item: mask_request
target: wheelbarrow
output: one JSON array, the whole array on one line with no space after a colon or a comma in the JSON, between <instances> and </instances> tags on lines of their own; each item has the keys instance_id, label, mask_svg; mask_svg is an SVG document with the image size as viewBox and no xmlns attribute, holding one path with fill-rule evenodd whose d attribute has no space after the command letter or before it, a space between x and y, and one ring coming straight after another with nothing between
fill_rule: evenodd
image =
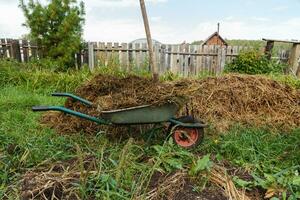
<instances>
[{"instance_id":1,"label":"wheelbarrow","mask_svg":"<svg viewBox=\"0 0 300 200\"><path fill-rule=\"evenodd\" d=\"M114 110L110 111L101 111L97 117L88 115L83 113L72 110L62 106L38 106L32 107L32 110L36 112L43 111L57 111L61 112L94 122L100 125L127 125L150 124L163 123L165 122L170 123L169 127L169 131L172 136L175 143L184 148L191 148L196 146L202 142L204 135L204 129L207 125L200 121L198 121L191 116L186 116L175 118L176 113L179 109L175 103L167 103L162 105L145 105L123 109ZM52 96L61 97L67 97L79 102L86 106L91 107L93 106L93 103L87 100L73 94L67 93L53 93Z\"/></svg>"}]
</instances>

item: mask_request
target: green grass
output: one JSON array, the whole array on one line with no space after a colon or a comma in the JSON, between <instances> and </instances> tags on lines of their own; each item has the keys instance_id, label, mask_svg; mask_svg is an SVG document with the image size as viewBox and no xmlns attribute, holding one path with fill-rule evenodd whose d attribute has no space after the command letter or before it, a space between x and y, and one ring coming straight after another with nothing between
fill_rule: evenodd
<instances>
[{"instance_id":1,"label":"green grass","mask_svg":"<svg viewBox=\"0 0 300 200\"><path fill-rule=\"evenodd\" d=\"M254 186L259 186L265 189L282 189L283 193L290 194L292 199L296 199L300 197L300 178L299 174L300 168L300 153L299 149L300 139L300 129L297 129L289 133L272 133L268 130L252 128L245 128L237 126L236 128L214 140L211 140L201 147L201 151L208 153L214 153L218 159L230 161L233 165L241 167L250 172L254 176L254 181L247 184Z\"/></svg>"},{"instance_id":2,"label":"green grass","mask_svg":"<svg viewBox=\"0 0 300 200\"><path fill-rule=\"evenodd\" d=\"M48 96L52 91L73 91L75 87L84 81L90 79L93 75L89 73L63 72L59 74L48 70L34 70L30 69L18 72L10 68L0 70L0 80L3 80L0 90L0 198L5 198L15 199L19 197L20 180L27 171L42 167L46 170L57 161L68 163L72 159L78 160L78 171L80 171L82 162L85 158L92 157L95 164L92 170L96 172L87 177L83 176L78 183L73 186L82 199L132 199L138 196L144 197L150 178L155 171L161 171L167 173L173 173L178 170L183 169L190 171L190 176L196 176L198 170L208 169L210 165L206 157L206 161L198 160L204 155L211 155L210 158L215 157L214 162L222 162L226 161L237 167L241 167L249 171L255 179L242 185L239 179L235 183L251 190L255 187L261 187L265 189L280 188L285 193L280 196L284 199L284 194L293 199L300 197L300 179L299 175L300 155L299 151L300 137L300 129L287 133L273 133L267 130L248 127L236 127L221 136L211 133L207 134L203 143L196 149L189 151L179 148L170 140L166 140L166 134L162 128L150 129L137 136L133 132L134 138L128 137L124 139L118 138L111 139L108 134L101 132L92 136L82 133L67 135L58 135L54 130L41 126L39 122L41 114L32 112L30 108L35 105L60 105L64 103L63 99ZM101 73L108 73L123 76L124 72L118 72L102 69ZM166 74L163 80L171 80L180 78L171 74ZM24 78L20 78L25 71ZM199 186L204 184L198 182Z\"/></svg>"}]
</instances>

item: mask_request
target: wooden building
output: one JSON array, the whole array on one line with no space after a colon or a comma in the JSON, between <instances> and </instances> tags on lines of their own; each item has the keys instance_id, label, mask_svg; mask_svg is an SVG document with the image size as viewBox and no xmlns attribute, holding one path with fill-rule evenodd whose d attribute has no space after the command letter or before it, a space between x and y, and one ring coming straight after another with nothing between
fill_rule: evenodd
<instances>
[{"instance_id":1,"label":"wooden building","mask_svg":"<svg viewBox=\"0 0 300 200\"><path fill-rule=\"evenodd\" d=\"M228 43L220 36L218 32L216 32L214 33L205 40L202 44L203 45L215 45L224 46L228 46Z\"/></svg>"}]
</instances>

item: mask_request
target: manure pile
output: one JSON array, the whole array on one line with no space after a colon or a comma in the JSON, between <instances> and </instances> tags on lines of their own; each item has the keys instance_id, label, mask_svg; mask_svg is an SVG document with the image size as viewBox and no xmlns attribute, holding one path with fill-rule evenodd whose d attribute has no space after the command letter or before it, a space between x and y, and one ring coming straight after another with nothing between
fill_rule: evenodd
<instances>
[{"instance_id":1,"label":"manure pile","mask_svg":"<svg viewBox=\"0 0 300 200\"><path fill-rule=\"evenodd\" d=\"M150 79L133 76L122 78L104 75L99 75L76 90L76 94L91 101L96 105L92 108L88 108L79 103L68 99L65 104L66 107L95 116L102 110L110 110L148 104L159 105L168 102L174 102L182 107L180 114L184 115L187 107L197 118L202 119L214 127L219 132L227 130L233 125L239 123L245 125L251 125L259 127L266 126L278 130L288 130L296 127L300 127L300 91L261 76L241 75L232 74L219 77L208 78L200 80L193 80L187 79L171 82L163 82L155 83ZM89 133L94 133L104 128L94 123L74 117L60 113L51 112L44 115L42 121L51 127L56 129L60 132L77 132L83 130Z\"/></svg>"}]
</instances>

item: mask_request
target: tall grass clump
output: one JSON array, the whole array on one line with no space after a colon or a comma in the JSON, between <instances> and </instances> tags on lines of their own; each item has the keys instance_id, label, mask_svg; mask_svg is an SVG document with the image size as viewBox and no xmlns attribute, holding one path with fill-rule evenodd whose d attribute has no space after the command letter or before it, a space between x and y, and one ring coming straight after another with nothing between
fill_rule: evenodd
<instances>
[{"instance_id":1,"label":"tall grass clump","mask_svg":"<svg viewBox=\"0 0 300 200\"><path fill-rule=\"evenodd\" d=\"M41 92L45 90L57 91L61 91L63 92L68 91L72 91L81 84L85 81L89 79L92 75L87 69L83 69L79 71L74 70L70 70L61 72L54 69L50 67L48 68L43 68L47 63L42 62L20 63L14 61L0 60L0 85L3 86L9 85L26 87L25 88L32 91L39 91Z\"/></svg>"}]
</instances>

